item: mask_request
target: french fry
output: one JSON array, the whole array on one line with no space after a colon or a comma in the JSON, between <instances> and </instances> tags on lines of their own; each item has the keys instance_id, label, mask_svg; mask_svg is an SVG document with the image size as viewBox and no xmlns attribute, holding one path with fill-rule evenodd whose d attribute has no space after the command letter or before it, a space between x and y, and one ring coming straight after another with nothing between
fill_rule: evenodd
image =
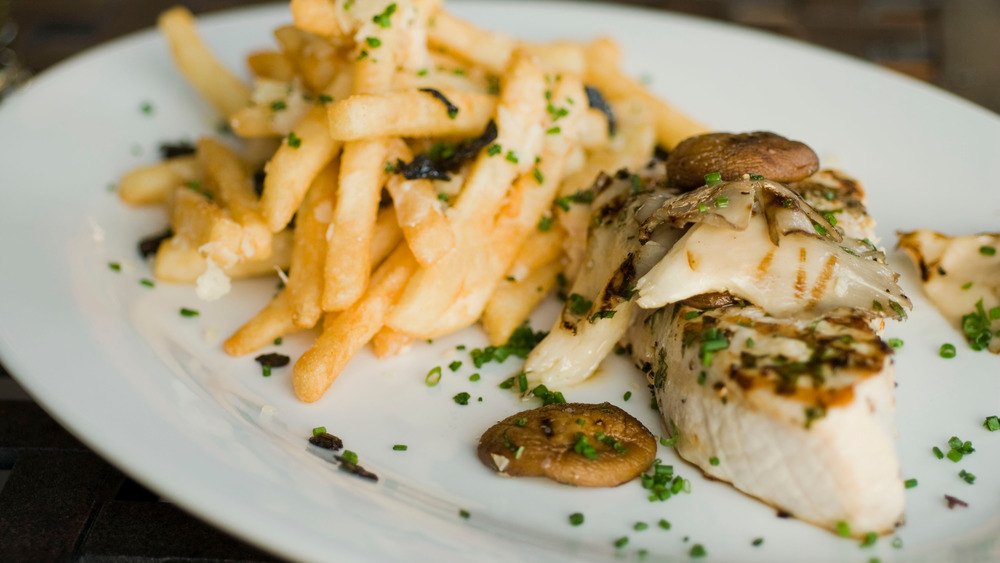
<instances>
[{"instance_id":1,"label":"french fry","mask_svg":"<svg viewBox=\"0 0 1000 563\"><path fill-rule=\"evenodd\" d=\"M187 188L177 188L173 197L174 201L171 216L171 224L175 234L167 243L197 250L205 249L207 257L222 268L227 268L239 262L242 257L240 247L243 237L243 228L225 214L221 208L201 194Z\"/></svg>"},{"instance_id":2,"label":"french fry","mask_svg":"<svg viewBox=\"0 0 1000 563\"><path fill-rule=\"evenodd\" d=\"M203 138L198 141L197 155L198 160L205 173L206 184L218 194L221 202L228 210L237 223L242 226L243 234L238 251L239 257L244 260L265 258L270 255L272 236L260 213L258 199L254 190L253 181L248 173L244 164L226 145L209 138Z\"/></svg>"},{"instance_id":3,"label":"french fry","mask_svg":"<svg viewBox=\"0 0 1000 563\"><path fill-rule=\"evenodd\" d=\"M293 323L290 301L287 290L283 290L259 312L239 329L223 343L223 350L230 356L239 357L253 352L273 343L276 338L288 335L302 330Z\"/></svg>"},{"instance_id":4,"label":"french fry","mask_svg":"<svg viewBox=\"0 0 1000 563\"><path fill-rule=\"evenodd\" d=\"M410 248L420 265L431 265L454 248L454 236L440 208L440 204L432 182L425 179L407 180L400 174L391 174L386 182L386 188L392 198L398 222ZM411 161L414 156L403 140L395 139L390 146L390 161L396 160Z\"/></svg>"},{"instance_id":5,"label":"french fry","mask_svg":"<svg viewBox=\"0 0 1000 563\"><path fill-rule=\"evenodd\" d=\"M362 296L371 274L371 258L368 249L372 242L379 201L385 178L385 164L390 140L382 138L346 142L343 149L332 234L328 239L323 306L324 311L339 311L349 307ZM384 94L391 87L397 67L397 52L400 36L410 24L394 11L396 4L392 4L374 18L385 18L385 23L374 26L364 45L378 52L370 55L363 45L354 68L353 94Z\"/></svg>"},{"instance_id":6,"label":"french fry","mask_svg":"<svg viewBox=\"0 0 1000 563\"><path fill-rule=\"evenodd\" d=\"M194 247L174 237L161 243L154 260L153 271L156 279L170 283L193 284L207 269L206 258ZM275 274L276 268L286 269L290 266L292 250L292 232L287 230L274 235L272 243L272 253L268 258L238 262L223 269L224 273L232 279L241 279Z\"/></svg>"},{"instance_id":7,"label":"french fry","mask_svg":"<svg viewBox=\"0 0 1000 563\"><path fill-rule=\"evenodd\" d=\"M552 260L531 271L522 279L515 281L504 281L497 288L485 306L482 317L482 325L491 344L497 346L504 344L512 334L528 317L537 304L549 293L556 284L556 279L562 268L559 260Z\"/></svg>"},{"instance_id":8,"label":"french fry","mask_svg":"<svg viewBox=\"0 0 1000 563\"><path fill-rule=\"evenodd\" d=\"M371 342L373 352L377 358L381 359L403 353L412 343L414 339L410 336L402 333L397 332L387 327L384 327L373 336Z\"/></svg>"},{"instance_id":9,"label":"french fry","mask_svg":"<svg viewBox=\"0 0 1000 563\"><path fill-rule=\"evenodd\" d=\"M341 144L330 137L326 121L326 108L317 105L307 114L286 139L265 167L266 176L261 201L261 210L268 226L272 232L277 232L285 228L295 211L301 203L309 186L319 171L329 163L340 149Z\"/></svg>"},{"instance_id":10,"label":"french fry","mask_svg":"<svg viewBox=\"0 0 1000 563\"><path fill-rule=\"evenodd\" d=\"M351 306L363 293L369 277L371 268L370 247L373 239L381 190L384 183L384 164L388 150L388 140L384 139L349 142L345 144L341 160L339 186L333 220L332 236L328 238L323 305L324 311L339 311Z\"/></svg>"},{"instance_id":11,"label":"french fry","mask_svg":"<svg viewBox=\"0 0 1000 563\"><path fill-rule=\"evenodd\" d=\"M167 40L175 61L181 72L199 93L223 115L227 117L250 103L250 90L246 85L227 70L214 56L198 35L193 15L184 7L175 7L161 14L158 20L158 27Z\"/></svg>"},{"instance_id":12,"label":"french fry","mask_svg":"<svg viewBox=\"0 0 1000 563\"><path fill-rule=\"evenodd\" d=\"M529 273L549 262L560 259L562 255L562 246L564 235L561 229L551 228L547 231L532 233L530 237L524 242L518 251L514 260L507 272L506 279L512 278L516 281L525 278Z\"/></svg>"},{"instance_id":13,"label":"french fry","mask_svg":"<svg viewBox=\"0 0 1000 563\"><path fill-rule=\"evenodd\" d=\"M201 170L194 156L186 155L172 158L153 164L136 168L121 178L118 185L118 195L124 202L134 205L146 205L166 202L169 193L177 187L198 180L201 176Z\"/></svg>"},{"instance_id":14,"label":"french fry","mask_svg":"<svg viewBox=\"0 0 1000 563\"><path fill-rule=\"evenodd\" d=\"M587 67L584 80L596 87L609 99L640 97L652 107L658 143L668 149L672 149L684 138L708 132L708 128L650 93L645 87L623 73L618 64L619 51L613 41L605 38L592 42L586 49Z\"/></svg>"},{"instance_id":15,"label":"french fry","mask_svg":"<svg viewBox=\"0 0 1000 563\"><path fill-rule=\"evenodd\" d=\"M268 79L284 82L290 82L294 78L296 70L294 66L283 53L272 51L263 51L254 53L247 57L248 65L255 76Z\"/></svg>"},{"instance_id":16,"label":"french fry","mask_svg":"<svg viewBox=\"0 0 1000 563\"><path fill-rule=\"evenodd\" d=\"M542 215L551 207L559 187L562 172L576 136L576 129L583 107L569 102L584 96L583 86L577 78L565 76L551 95L552 108L546 128L551 130L555 123L559 123L559 131L546 135L540 156L533 170L519 177L499 215L484 248L469 257L471 265L459 297L444 313L433 320L433 328L416 336L435 337L472 325L480 316L488 300L516 258L517 253L531 234L537 231L537 226Z\"/></svg>"},{"instance_id":17,"label":"french fry","mask_svg":"<svg viewBox=\"0 0 1000 563\"><path fill-rule=\"evenodd\" d=\"M271 119L272 113L270 109L261 105L253 105L240 109L230 116L229 121L230 126L234 133L244 138L253 138L272 137L279 136L272 126Z\"/></svg>"},{"instance_id":18,"label":"french fry","mask_svg":"<svg viewBox=\"0 0 1000 563\"><path fill-rule=\"evenodd\" d=\"M323 330L310 349L299 358L293 369L293 386L296 397L305 402L313 402L320 399L349 361L384 326L384 319L418 265L405 245L399 245L389 258L376 270L362 298L350 309L325 315Z\"/></svg>"},{"instance_id":19,"label":"french fry","mask_svg":"<svg viewBox=\"0 0 1000 563\"><path fill-rule=\"evenodd\" d=\"M579 128L580 134L580 145L587 149L593 149L606 148L610 141L608 120L604 113L599 110L589 107L582 117Z\"/></svg>"},{"instance_id":20,"label":"french fry","mask_svg":"<svg viewBox=\"0 0 1000 563\"><path fill-rule=\"evenodd\" d=\"M466 275L471 267L470 258L482 249L489 232L482 226L492 224L497 211L517 173L529 170L538 150L532 134L540 127L546 104L544 96L545 85L543 73L529 56L517 54L513 59L502 86L497 114L498 144L508 156L491 155L486 151L481 152L474 162L468 178L450 215L450 223L457 236L454 250L430 266L424 267L414 275L386 323L392 328L425 339L438 316L446 311L459 293Z\"/></svg>"},{"instance_id":21,"label":"french fry","mask_svg":"<svg viewBox=\"0 0 1000 563\"><path fill-rule=\"evenodd\" d=\"M302 328L311 328L317 323L322 314L322 294L324 286L324 268L326 256L326 235L332 218L337 184L338 168L335 161L320 172L313 181L297 214L293 251L287 285L291 303L292 319L295 325Z\"/></svg>"},{"instance_id":22,"label":"french fry","mask_svg":"<svg viewBox=\"0 0 1000 563\"><path fill-rule=\"evenodd\" d=\"M495 112L497 100L495 96L454 91L440 91L455 108L451 115L443 102L427 92L417 91L396 91L380 95L360 94L329 105L329 125L332 138L341 141L351 141L381 137L417 137L472 136L479 135Z\"/></svg>"},{"instance_id":23,"label":"french fry","mask_svg":"<svg viewBox=\"0 0 1000 563\"><path fill-rule=\"evenodd\" d=\"M380 209L377 216L371 245L370 260L373 268L377 268L389 255L403 239L403 234L398 222L394 208L390 205Z\"/></svg>"},{"instance_id":24,"label":"french fry","mask_svg":"<svg viewBox=\"0 0 1000 563\"><path fill-rule=\"evenodd\" d=\"M428 24L428 41L431 45L452 55L484 68L489 72L499 75L505 71L517 44L515 40L506 35L484 30L442 11L435 15L433 22Z\"/></svg>"}]
</instances>

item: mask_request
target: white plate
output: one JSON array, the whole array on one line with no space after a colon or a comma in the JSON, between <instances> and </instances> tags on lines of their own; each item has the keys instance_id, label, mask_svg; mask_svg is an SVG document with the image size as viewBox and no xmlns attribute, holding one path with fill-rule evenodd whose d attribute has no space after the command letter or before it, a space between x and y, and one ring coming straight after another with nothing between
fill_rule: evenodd
<instances>
[{"instance_id":1,"label":"white plate","mask_svg":"<svg viewBox=\"0 0 1000 563\"><path fill-rule=\"evenodd\" d=\"M159 211L126 209L107 188L126 170L154 160L158 143L212 132L217 119L177 75L160 37L144 32L79 56L43 75L0 107L3 198L0 208L0 252L5 268L0 284L0 350L9 369L37 400L71 431L126 472L205 519L285 557L314 560L575 560L613 557L616 538L630 536L624 555L646 548L650 555L686 559L691 544L702 543L713 560L943 560L977 561L1000 558L1000 436L980 427L985 415L1000 414L1000 358L970 351L920 295L913 269L895 257L916 307L908 323L890 326L886 335L906 340L898 359L898 446L905 478L919 478L919 487L908 491L908 523L897 532L905 547L893 550L888 538L867 549L776 513L722 484L706 480L662 447L660 455L693 482L693 493L651 504L637 481L611 490L579 490L545 481L498 479L476 461L473 449L483 428L524 406L495 384L518 369L518 359L482 368L482 381L471 383L469 355L454 348L485 344L478 329L419 345L408 355L379 363L363 350L320 403L306 406L292 398L286 367L265 380L251 358L231 359L219 351L219 341L272 296L276 279L239 284L229 299L211 304L198 303L190 287L140 287L149 270L135 255L135 241L166 224ZM996 230L1000 208L1000 118L914 81L847 58L756 32L668 14L590 4L486 2L454 4L453 11L481 24L536 39L613 34L622 44L630 70L650 76L655 89L691 114L722 130L769 129L810 143L828 164L841 167L865 181L881 234L891 247L894 230L929 226L957 233ZM267 7L206 17L201 25L208 42L232 68L242 69L246 52L271 45L270 29L290 20L286 8ZM592 381L566 392L568 400L610 402L625 406L659 434L642 376L617 357ZM376 485L341 472L305 447L311 428L322 425L341 437L381 479ZM934 459L929 450L954 435L973 441L978 451L958 464ZM428 389L423 380L430 367L465 361L455 374L445 367L441 385ZM296 356L311 336L288 338L280 350ZM958 344L958 358L943 361L935 352L946 341ZM946 509L944 493L970 501L969 509ZM971 487L956 476L960 468L980 477ZM474 395L467 407L450 398L462 390ZM566 516L585 513L586 524L572 528ZM198 308L199 318L181 318L179 307ZM534 324L543 328L555 311L550 306ZM108 270L109 260L127 264L122 274ZM662 517L674 524L669 532L655 526ZM650 530L633 531L636 521L650 522ZM139 111L144 101L153 104L152 116Z\"/></svg>"}]
</instances>

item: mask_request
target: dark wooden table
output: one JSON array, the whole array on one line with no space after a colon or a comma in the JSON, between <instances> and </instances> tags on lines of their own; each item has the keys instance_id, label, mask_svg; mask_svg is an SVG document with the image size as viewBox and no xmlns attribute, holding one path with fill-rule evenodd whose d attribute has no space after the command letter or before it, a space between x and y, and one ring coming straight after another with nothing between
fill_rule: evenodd
<instances>
[{"instance_id":1,"label":"dark wooden table","mask_svg":"<svg viewBox=\"0 0 1000 563\"><path fill-rule=\"evenodd\" d=\"M274 558L197 520L143 488L84 447L29 399L0 366L0 561L266 561ZM808 41L875 62L941 86L1000 113L1000 66L995 63L1000 49L1000 4L992 0L969 0L959 3L929 0L639 0L634 3L748 25ZM178 0L14 0L9 10L19 29L10 47L24 66L35 74L86 48L153 24L157 13L175 4ZM257 0L188 0L184 3L197 14L261 3ZM0 0L0 71L13 60L11 50L3 50L15 28L2 26L8 4Z\"/></svg>"}]
</instances>

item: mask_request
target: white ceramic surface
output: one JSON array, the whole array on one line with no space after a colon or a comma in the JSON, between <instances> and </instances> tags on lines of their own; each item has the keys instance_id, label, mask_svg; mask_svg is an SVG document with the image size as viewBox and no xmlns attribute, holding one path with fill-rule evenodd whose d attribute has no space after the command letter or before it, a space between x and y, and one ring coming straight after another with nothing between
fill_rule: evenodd
<instances>
[{"instance_id":1,"label":"white ceramic surface","mask_svg":"<svg viewBox=\"0 0 1000 563\"><path fill-rule=\"evenodd\" d=\"M540 480L498 479L478 463L473 450L483 428L525 406L495 384L518 370L517 358L484 367L476 383L467 350L486 343L478 329L416 345L410 354L379 363L363 350L320 403L301 405L291 394L287 367L264 379L252 358L230 359L219 350L220 341L272 296L277 278L238 283L230 298L210 304L199 303L190 287L138 285L150 272L134 251L136 240L166 225L161 211L127 209L108 189L124 171L155 159L158 143L210 134L218 120L178 76L159 36L143 32L83 54L45 73L0 107L0 259L0 355L15 377L59 422L124 471L203 518L285 557L308 560L584 560L634 556L642 548L651 558L687 559L691 544L701 543L716 561L1000 560L1000 435L982 429L984 416L1000 413L1000 358L970 351L921 296L914 270L897 255L893 257L916 307L906 324L889 326L887 336L906 340L898 356L898 447L905 478L919 478L919 486L907 492L909 522L897 532L905 547L893 549L888 538L867 549L797 521L776 518L773 510L701 475L661 447L660 456L693 482L693 493L651 504L637 481L612 490L579 490ZM621 42L629 70L650 77L654 90L718 130L774 130L812 145L827 165L838 166L865 181L882 238L893 247L895 230L927 226L958 233L996 230L1000 212L1000 118L925 85L866 64L780 38L686 17L596 4L467 1L450 6L455 13L488 27L535 39L612 35ZM246 52L273 44L269 30L290 20L286 7L268 7L204 17L201 27L209 45L233 68L242 69ZM641 374L614 357L592 381L564 393L570 401L610 401L624 407L660 434ZM339 471L305 446L311 429L322 424L340 437L380 479L375 485ZM974 442L977 451L957 465L930 455L953 434ZM295 356L304 349L312 335L299 335L275 348ZM445 368L439 386L426 388L423 376L436 364ZM960 353L950 361L936 356L942 342L954 342ZM556 311L552 303L535 318L534 327L545 328ZM944 493L969 501L969 509L946 509ZM979 476L974 486L958 479L960 468ZM474 398L460 407L450 397L465 390ZM200 309L197 319L178 316L180 306ZM584 512L585 525L569 526L567 515ZM625 534L631 541L618 551L611 544ZM109 260L125 264L120 274L108 270ZM655 526L662 517L674 524L669 532ZM455 359L465 362L456 373L445 367ZM645 532L632 530L638 520L652 524ZM149 101L152 115L139 111Z\"/></svg>"}]
</instances>

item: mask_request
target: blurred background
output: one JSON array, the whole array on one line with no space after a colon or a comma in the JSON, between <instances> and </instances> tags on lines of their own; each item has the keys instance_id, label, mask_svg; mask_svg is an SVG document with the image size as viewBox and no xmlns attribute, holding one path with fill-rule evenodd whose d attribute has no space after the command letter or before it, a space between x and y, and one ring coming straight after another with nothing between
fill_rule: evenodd
<instances>
[{"instance_id":1,"label":"blurred background","mask_svg":"<svg viewBox=\"0 0 1000 563\"><path fill-rule=\"evenodd\" d=\"M727 21L786 35L872 61L945 88L996 112L1000 112L1000 3L996 0L632 0L618 3L646 6ZM0 74L12 55L2 47L13 39L11 46L26 69L36 73L85 48L153 24L156 13L174 4L184 3L196 14L267 2L260 0L0 0L0 23L8 9L19 31L10 26L0 33ZM0 75L0 90L4 80Z\"/></svg>"},{"instance_id":2,"label":"blurred background","mask_svg":"<svg viewBox=\"0 0 1000 563\"><path fill-rule=\"evenodd\" d=\"M0 561L265 561L273 558L193 518L111 467L70 435L29 398L0 366ZM788 36L859 57L937 85L1000 114L1000 0L634 0L627 3L731 22ZM266 2L255 0L0 0L0 95L29 77L83 50L122 35L152 26L159 11L181 2L198 14Z\"/></svg>"}]
</instances>

